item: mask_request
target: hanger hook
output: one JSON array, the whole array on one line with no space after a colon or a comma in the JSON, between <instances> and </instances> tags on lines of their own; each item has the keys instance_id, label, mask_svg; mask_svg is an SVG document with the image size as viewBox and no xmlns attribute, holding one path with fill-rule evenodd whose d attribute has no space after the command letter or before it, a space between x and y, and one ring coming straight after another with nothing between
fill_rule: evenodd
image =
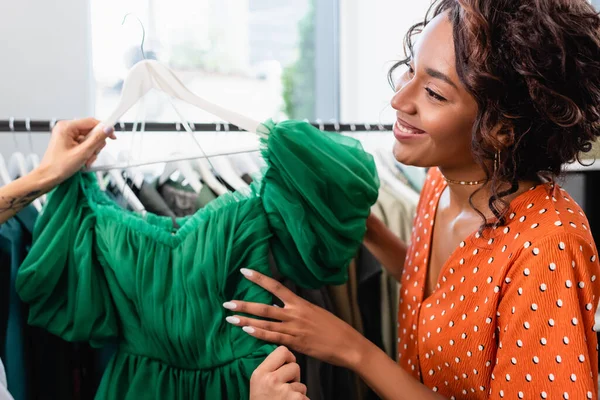
<instances>
[{"instance_id":1,"label":"hanger hook","mask_svg":"<svg viewBox=\"0 0 600 400\"><path fill-rule=\"evenodd\" d=\"M18 147L18 143L15 132L15 128L14 123L15 125L15 119L14 117L10 117L9 120L9 125L10 131L11 131L15 146L15 152Z\"/></svg>"},{"instance_id":2,"label":"hanger hook","mask_svg":"<svg viewBox=\"0 0 600 400\"><path fill-rule=\"evenodd\" d=\"M33 147L33 143L31 129L31 121L30 117L27 117L25 121L25 124L28 135L30 150L31 153L34 153Z\"/></svg>"},{"instance_id":3,"label":"hanger hook","mask_svg":"<svg viewBox=\"0 0 600 400\"><path fill-rule=\"evenodd\" d=\"M132 13L127 13L124 17L122 23L123 26L128 16L131 15L138 21L142 29L142 38L140 47L143 59L144 59L145 61L146 57L144 50L145 37L146 35L145 28L140 18L134 14Z\"/></svg>"}]
</instances>

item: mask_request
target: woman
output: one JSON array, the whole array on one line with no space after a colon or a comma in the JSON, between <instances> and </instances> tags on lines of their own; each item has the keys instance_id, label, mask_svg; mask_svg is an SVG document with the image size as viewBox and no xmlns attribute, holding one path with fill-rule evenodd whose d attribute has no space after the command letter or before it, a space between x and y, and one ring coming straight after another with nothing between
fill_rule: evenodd
<instances>
[{"instance_id":1,"label":"woman","mask_svg":"<svg viewBox=\"0 0 600 400\"><path fill-rule=\"evenodd\" d=\"M89 166L95 161L98 154L105 146L107 138L116 139L113 128L104 126L91 117L86 119L58 122L53 130L50 142L39 167L30 173L0 188L0 224L5 222L36 198L49 191L85 166ZM293 354L284 347L279 347L254 371L251 382L251 400L293 399L305 400L306 388L300 381L300 369ZM5 389L4 368L0 361L0 400L13 399Z\"/></svg>"},{"instance_id":2,"label":"woman","mask_svg":"<svg viewBox=\"0 0 600 400\"><path fill-rule=\"evenodd\" d=\"M564 163L575 160L581 152L589 151L598 132L600 113L600 19L586 0L437 0L423 22L410 29L406 40L409 58L394 66L406 65L391 103L396 112L394 155L402 163L431 168L421 196L410 247L398 240L377 219L370 217L365 243L391 274L401 282L398 339L398 364L338 318L304 301L269 278L249 270L241 271L247 278L278 296L285 304L283 308L233 301L223 305L239 314L227 319L253 336L284 345L318 359L355 370L383 399L486 398L589 399L597 397L598 361L594 314L600 293L598 255L587 221L576 202L554 182ZM250 318L244 314L259 316L267 320Z\"/></svg>"}]
</instances>

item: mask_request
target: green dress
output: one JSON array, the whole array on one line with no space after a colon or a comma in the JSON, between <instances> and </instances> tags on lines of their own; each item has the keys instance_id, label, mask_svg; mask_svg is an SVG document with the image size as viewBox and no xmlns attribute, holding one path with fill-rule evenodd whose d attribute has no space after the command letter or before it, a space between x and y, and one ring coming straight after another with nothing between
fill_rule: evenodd
<instances>
[{"instance_id":1,"label":"green dress","mask_svg":"<svg viewBox=\"0 0 600 400\"><path fill-rule=\"evenodd\" d=\"M33 247L19 270L17 289L23 300L30 305L29 323L41 327L69 341L88 341L98 346L115 339L119 342L117 353L106 368L96 399L247 399L251 373L275 347L254 338L223 320L231 313L222 307L223 302L234 299L272 304L272 295L242 277L239 271L243 267L269 274L269 250L273 254L280 272L301 286L314 288L327 284L340 284L347 279L347 266L361 244L370 207L377 199L378 181L373 160L354 139L331 133L324 133L306 123L295 121L276 123L268 120L263 127L269 135L261 142L267 167L262 180L253 184L249 192L225 194L190 217L177 219L180 229L174 230L171 218L148 214L144 217L117 207L98 187L92 174L79 173L53 191L35 226Z\"/></svg>"}]
</instances>

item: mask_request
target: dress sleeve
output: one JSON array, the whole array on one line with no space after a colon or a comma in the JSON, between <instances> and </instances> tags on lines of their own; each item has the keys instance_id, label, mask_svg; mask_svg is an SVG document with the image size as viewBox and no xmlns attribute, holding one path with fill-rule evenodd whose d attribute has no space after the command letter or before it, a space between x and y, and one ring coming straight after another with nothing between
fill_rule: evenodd
<instances>
[{"instance_id":1,"label":"dress sleeve","mask_svg":"<svg viewBox=\"0 0 600 400\"><path fill-rule=\"evenodd\" d=\"M264 142L263 155L268 167L263 180L261 194L271 229L274 233L271 243L271 249L281 273L303 287L316 288L324 285L341 284L347 280L347 267L359 248L366 230L366 219L377 198L379 183L373 157L364 151L360 143L352 138L338 134L322 132L308 123L295 121L287 121L276 124L266 122L269 133Z\"/></svg>"},{"instance_id":2,"label":"dress sleeve","mask_svg":"<svg viewBox=\"0 0 600 400\"><path fill-rule=\"evenodd\" d=\"M490 399L503 398L507 399L532 398L588 399L597 398L598 372L597 337L593 329L595 312L600 288L597 278L600 271L595 247L575 234L560 233L546 238L522 250L506 277L497 314L499 348L496 363L493 367Z\"/></svg>"},{"instance_id":3,"label":"dress sleeve","mask_svg":"<svg viewBox=\"0 0 600 400\"><path fill-rule=\"evenodd\" d=\"M91 179L85 175L77 174L56 188L50 195L47 204L38 218L35 225L31 250L21 266L17 275L16 288L23 301L29 304L29 324L43 328L69 341L101 341L117 335L117 326L116 315L107 283L96 253L94 228L96 220L86 201L81 188L81 179Z\"/></svg>"}]
</instances>

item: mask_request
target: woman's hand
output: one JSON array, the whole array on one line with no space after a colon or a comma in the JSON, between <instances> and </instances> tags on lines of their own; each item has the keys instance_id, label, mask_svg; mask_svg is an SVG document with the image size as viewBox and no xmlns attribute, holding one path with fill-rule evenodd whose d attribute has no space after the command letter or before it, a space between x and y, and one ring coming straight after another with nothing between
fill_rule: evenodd
<instances>
[{"instance_id":1,"label":"woman's hand","mask_svg":"<svg viewBox=\"0 0 600 400\"><path fill-rule=\"evenodd\" d=\"M274 321L257 320L239 315L227 317L227 322L242 327L246 333L263 340L274 343L285 345L291 349L334 365L351 368L358 363L361 355L361 347L367 340L350 326L332 314L321 308L316 306L294 294L278 282L255 271L242 269L242 273L250 280L270 292L284 303L283 308L261 304L238 301L232 301L224 304L225 308L244 314L267 318Z\"/></svg>"},{"instance_id":2,"label":"woman's hand","mask_svg":"<svg viewBox=\"0 0 600 400\"><path fill-rule=\"evenodd\" d=\"M281 346L271 353L253 373L250 382L250 400L309 400L306 396L307 390L306 386L300 382L300 368L296 361L295 356L286 348Z\"/></svg>"},{"instance_id":3,"label":"woman's hand","mask_svg":"<svg viewBox=\"0 0 600 400\"><path fill-rule=\"evenodd\" d=\"M116 139L113 128L100 125L98 120L91 118L77 120L65 121L59 121L54 128L48 147L40 163L39 170L48 177L53 186L68 178L84 166L89 166L95 161L98 154L106 144L106 138Z\"/></svg>"},{"instance_id":4,"label":"woman's hand","mask_svg":"<svg viewBox=\"0 0 600 400\"><path fill-rule=\"evenodd\" d=\"M92 118L69 121L60 121L53 130L50 142L43 158L39 166L28 174L0 187L0 224L4 223L35 199L47 192L72 175L85 165L89 166L94 162L99 151L105 146L105 142L108 137L115 139L113 128L100 125L98 121Z\"/></svg>"}]
</instances>

